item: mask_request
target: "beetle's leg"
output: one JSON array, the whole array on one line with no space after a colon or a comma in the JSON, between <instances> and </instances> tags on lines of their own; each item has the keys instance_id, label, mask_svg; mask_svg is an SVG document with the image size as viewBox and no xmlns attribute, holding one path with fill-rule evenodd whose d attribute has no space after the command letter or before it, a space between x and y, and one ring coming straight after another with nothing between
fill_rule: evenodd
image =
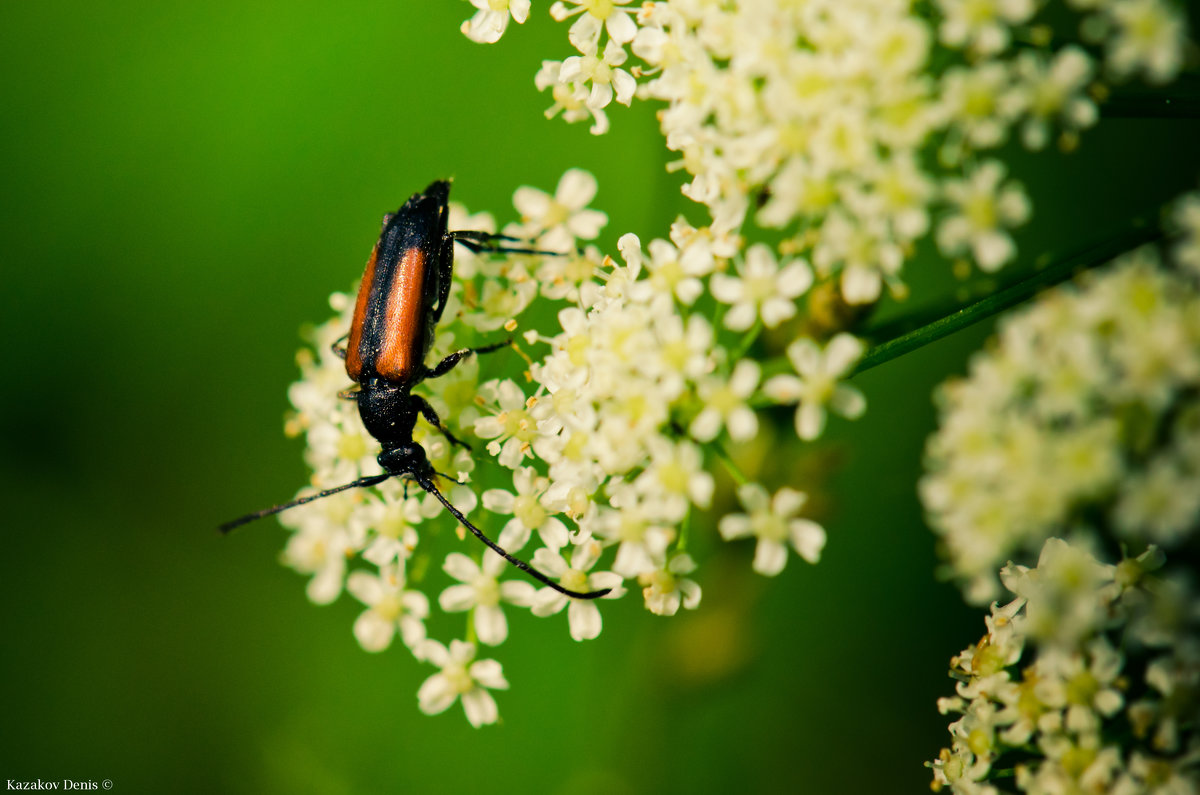
<instances>
[{"instance_id":1,"label":"beetle's leg","mask_svg":"<svg viewBox=\"0 0 1200 795\"><path fill-rule=\"evenodd\" d=\"M562 256L566 252L541 250L533 248L524 239L511 236L471 230L457 230L449 233L449 237L475 253L489 252L494 253L510 253L533 254L556 256ZM508 242L524 243L527 245L519 246L504 245Z\"/></svg>"},{"instance_id":2,"label":"beetle's leg","mask_svg":"<svg viewBox=\"0 0 1200 795\"><path fill-rule=\"evenodd\" d=\"M331 351L339 358L344 360L347 355L347 348L342 343L346 342L350 335L348 333L331 343Z\"/></svg>"},{"instance_id":3,"label":"beetle's leg","mask_svg":"<svg viewBox=\"0 0 1200 795\"><path fill-rule=\"evenodd\" d=\"M469 451L471 449L470 445L460 440L456 437L442 424L436 412L428 401L418 395L410 395L410 398L417 402L417 409L426 419L429 423L440 431L447 439L452 444L460 446Z\"/></svg>"},{"instance_id":4,"label":"beetle's leg","mask_svg":"<svg viewBox=\"0 0 1200 795\"><path fill-rule=\"evenodd\" d=\"M433 323L436 327L447 305L452 283L454 237L450 234L445 234L442 238L438 252L438 261L435 265L438 282L438 291L437 302L433 314Z\"/></svg>"},{"instance_id":5,"label":"beetle's leg","mask_svg":"<svg viewBox=\"0 0 1200 795\"><path fill-rule=\"evenodd\" d=\"M477 348L462 349L454 352L445 357L440 363L426 373L425 378L434 378L439 377L447 373L452 369L464 358L473 354L483 354L490 353L510 345L513 339L509 338L501 342Z\"/></svg>"}]
</instances>

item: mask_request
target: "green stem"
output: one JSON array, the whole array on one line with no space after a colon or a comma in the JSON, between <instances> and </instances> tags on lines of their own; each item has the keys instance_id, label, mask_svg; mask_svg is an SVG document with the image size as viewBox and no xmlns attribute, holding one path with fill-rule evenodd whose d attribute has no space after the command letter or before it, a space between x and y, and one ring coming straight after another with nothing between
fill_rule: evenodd
<instances>
[{"instance_id":1,"label":"green stem","mask_svg":"<svg viewBox=\"0 0 1200 795\"><path fill-rule=\"evenodd\" d=\"M680 530L678 540L676 544L676 552L681 553L685 552L690 531L692 515L690 509L685 515L683 519L680 523Z\"/></svg>"},{"instance_id":2,"label":"green stem","mask_svg":"<svg viewBox=\"0 0 1200 795\"><path fill-rule=\"evenodd\" d=\"M733 479L740 486L747 484L749 480L732 459L728 453L720 443L715 440L704 445L713 452L722 463Z\"/></svg>"},{"instance_id":3,"label":"green stem","mask_svg":"<svg viewBox=\"0 0 1200 795\"><path fill-rule=\"evenodd\" d=\"M870 348L851 375L855 375L922 347L988 318L1024 301L1044 289L1062 282L1083 271L1106 263L1120 254L1162 237L1157 225L1141 217L1119 234L1065 258L1012 285L975 302Z\"/></svg>"},{"instance_id":4,"label":"green stem","mask_svg":"<svg viewBox=\"0 0 1200 795\"><path fill-rule=\"evenodd\" d=\"M737 347L731 356L731 361L736 362L740 360L744 356L763 329L761 318L757 317L749 330L744 334Z\"/></svg>"}]
</instances>

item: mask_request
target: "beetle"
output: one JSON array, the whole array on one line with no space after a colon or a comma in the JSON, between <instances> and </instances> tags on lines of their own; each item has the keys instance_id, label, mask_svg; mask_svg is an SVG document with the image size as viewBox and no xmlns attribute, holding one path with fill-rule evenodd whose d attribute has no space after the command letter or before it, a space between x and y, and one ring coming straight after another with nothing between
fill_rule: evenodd
<instances>
[{"instance_id":1,"label":"beetle","mask_svg":"<svg viewBox=\"0 0 1200 795\"><path fill-rule=\"evenodd\" d=\"M448 231L449 180L439 180L412 196L395 212L384 216L382 232L368 260L357 298L345 348L333 347L345 361L347 375L358 386L353 395L366 430L382 445L377 460L383 472L241 517L219 526L226 533L240 525L350 489L376 485L393 477L408 477L437 499L454 518L509 563L557 591L578 599L593 599L606 595L611 589L584 592L570 591L500 547L464 516L438 489L433 479L442 475L434 470L424 449L412 437L419 415L445 435L450 443L470 449L446 428L429 402L412 391L418 384L446 374L467 356L492 352L511 345L511 340L477 348L465 348L449 354L433 367L425 365L437 325L448 303L453 267L454 243L459 242L472 251L546 253L507 244L516 238L479 231Z\"/></svg>"}]
</instances>

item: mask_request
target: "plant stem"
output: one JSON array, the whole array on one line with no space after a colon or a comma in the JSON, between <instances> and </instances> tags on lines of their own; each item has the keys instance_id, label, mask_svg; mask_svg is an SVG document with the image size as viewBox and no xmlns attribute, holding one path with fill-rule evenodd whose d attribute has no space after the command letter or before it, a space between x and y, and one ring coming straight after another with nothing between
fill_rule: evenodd
<instances>
[{"instance_id":1,"label":"plant stem","mask_svg":"<svg viewBox=\"0 0 1200 795\"><path fill-rule=\"evenodd\" d=\"M692 513L690 508L680 523L680 531L676 547L676 552L680 553L685 552L690 531Z\"/></svg>"},{"instance_id":2,"label":"plant stem","mask_svg":"<svg viewBox=\"0 0 1200 795\"><path fill-rule=\"evenodd\" d=\"M731 356L731 360L736 362L744 356L763 329L761 318L756 317L754 322L750 329L744 334L737 347Z\"/></svg>"},{"instance_id":3,"label":"plant stem","mask_svg":"<svg viewBox=\"0 0 1200 795\"><path fill-rule=\"evenodd\" d=\"M934 320L870 348L851 374L855 375L929 344L999 313L1031 297L1040 291L1064 281L1080 272L1106 263L1120 254L1161 237L1157 224L1141 216L1120 233L1104 241L1092 245L974 303L943 315Z\"/></svg>"},{"instance_id":4,"label":"plant stem","mask_svg":"<svg viewBox=\"0 0 1200 795\"><path fill-rule=\"evenodd\" d=\"M744 485L750 481L732 459L728 453L720 443L714 440L705 445L717 456L738 486Z\"/></svg>"},{"instance_id":5,"label":"plant stem","mask_svg":"<svg viewBox=\"0 0 1200 795\"><path fill-rule=\"evenodd\" d=\"M467 613L467 617L465 639L468 642L473 644L477 643L477 635L475 625L475 611L473 607Z\"/></svg>"}]
</instances>

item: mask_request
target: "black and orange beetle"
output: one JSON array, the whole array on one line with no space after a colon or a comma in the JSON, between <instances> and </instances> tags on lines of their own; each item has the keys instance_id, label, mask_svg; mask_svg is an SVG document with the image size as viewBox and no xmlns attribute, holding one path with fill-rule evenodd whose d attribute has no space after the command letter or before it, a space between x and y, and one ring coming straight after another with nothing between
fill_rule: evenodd
<instances>
[{"instance_id":1,"label":"black and orange beetle","mask_svg":"<svg viewBox=\"0 0 1200 795\"><path fill-rule=\"evenodd\" d=\"M508 340L485 347L455 351L431 369L424 361L432 345L436 326L444 312L451 287L455 241L474 251L547 253L505 244L514 239L481 231L448 231L449 181L435 181L421 193L414 194L393 214L385 215L382 232L369 258L357 298L346 349L334 349L345 359L347 375L359 386L354 394L365 428L383 447L376 459L385 472L237 518L220 526L222 533L254 520L352 488L373 486L395 476L408 477L441 502L445 509L493 551L541 582L568 596L588 600L606 595L610 589L587 592L570 591L498 546L451 504L434 483L435 473L423 448L413 440L413 431L419 415L443 433L452 444L468 447L447 430L428 401L411 391L420 382L446 374L466 356L494 351L510 345Z\"/></svg>"}]
</instances>

